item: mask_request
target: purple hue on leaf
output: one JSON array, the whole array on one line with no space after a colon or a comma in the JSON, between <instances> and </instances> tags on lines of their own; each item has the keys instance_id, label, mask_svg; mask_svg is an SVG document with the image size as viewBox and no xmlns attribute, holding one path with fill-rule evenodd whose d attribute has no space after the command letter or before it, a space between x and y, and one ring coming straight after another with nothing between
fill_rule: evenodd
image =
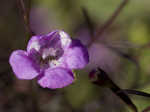
<instances>
[{"instance_id":1,"label":"purple hue on leaf","mask_svg":"<svg viewBox=\"0 0 150 112\"><path fill-rule=\"evenodd\" d=\"M41 35L33 36L29 41L27 47L27 51L19 50L14 51L11 55L9 61L10 64L16 76L20 79L30 79L37 78L40 85L45 88L49 88L53 89L58 88L62 88L73 83L73 82L75 78L72 69L79 69L83 68L88 64L89 60L88 52L86 48L81 44L79 40L71 40L71 39L68 34L63 31L57 30L45 35Z\"/></svg>"}]
</instances>

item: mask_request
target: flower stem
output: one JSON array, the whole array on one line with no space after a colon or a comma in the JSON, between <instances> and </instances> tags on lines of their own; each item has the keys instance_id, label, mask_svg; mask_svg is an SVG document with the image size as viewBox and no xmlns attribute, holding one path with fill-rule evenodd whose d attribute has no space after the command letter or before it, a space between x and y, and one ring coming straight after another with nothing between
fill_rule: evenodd
<instances>
[{"instance_id":1,"label":"flower stem","mask_svg":"<svg viewBox=\"0 0 150 112\"><path fill-rule=\"evenodd\" d=\"M29 8L27 11L27 8L25 6L24 0L18 0L19 8L21 11L22 16L23 14L24 24L25 28L28 33L29 37L31 37L31 36L35 35L33 31L31 30L29 20Z\"/></svg>"},{"instance_id":2,"label":"flower stem","mask_svg":"<svg viewBox=\"0 0 150 112\"><path fill-rule=\"evenodd\" d=\"M150 99L150 94L148 93L147 93L140 91L134 90L126 89L122 91L126 92L128 94L139 95L140 96L149 97Z\"/></svg>"},{"instance_id":3,"label":"flower stem","mask_svg":"<svg viewBox=\"0 0 150 112\"><path fill-rule=\"evenodd\" d=\"M109 88L112 92L116 95L126 104L134 111L132 112L138 112L138 111L136 107L127 94L120 88L111 80L106 72L99 68L94 72L92 71L91 73L93 74L90 74L91 78L95 78L96 76L96 80L92 81L93 83L101 87Z\"/></svg>"},{"instance_id":4,"label":"flower stem","mask_svg":"<svg viewBox=\"0 0 150 112\"><path fill-rule=\"evenodd\" d=\"M103 35L103 34L110 26L118 16L124 7L125 7L129 0L123 0L123 1L119 6L114 12L110 18L104 23L105 24L100 27L101 28L96 28L96 32L95 35L92 36L92 39L88 46L89 48L92 44L92 43L96 41L97 37L99 37Z\"/></svg>"}]
</instances>

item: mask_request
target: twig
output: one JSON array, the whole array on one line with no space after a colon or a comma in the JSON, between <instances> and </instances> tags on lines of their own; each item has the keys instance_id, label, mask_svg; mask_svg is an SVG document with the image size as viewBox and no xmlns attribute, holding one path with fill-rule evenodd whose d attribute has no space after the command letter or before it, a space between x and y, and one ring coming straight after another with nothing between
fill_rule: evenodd
<instances>
[{"instance_id":1,"label":"twig","mask_svg":"<svg viewBox=\"0 0 150 112\"><path fill-rule=\"evenodd\" d=\"M116 18L120 13L124 7L128 2L128 0L123 0L123 1L112 15L103 26L99 29L98 30L95 37L101 36L107 28L109 28L112 23L113 23Z\"/></svg>"},{"instance_id":2,"label":"twig","mask_svg":"<svg viewBox=\"0 0 150 112\"><path fill-rule=\"evenodd\" d=\"M27 10L25 6L25 4L23 0L18 0L19 6L20 11L21 9L21 14L23 15L24 23L27 33L28 31L29 37L30 37L35 34L34 33L32 30L31 31L29 20L29 9Z\"/></svg>"},{"instance_id":3,"label":"twig","mask_svg":"<svg viewBox=\"0 0 150 112\"><path fill-rule=\"evenodd\" d=\"M90 76L91 79L95 79L96 76L96 80L92 81L93 83L101 87L109 88L112 92L116 95L126 104L134 111L132 112L138 112L137 108L127 94L120 88L111 80L106 72L99 68L96 70L91 72L89 76Z\"/></svg>"},{"instance_id":4,"label":"twig","mask_svg":"<svg viewBox=\"0 0 150 112\"><path fill-rule=\"evenodd\" d=\"M97 28L95 35L91 36L94 38L91 38L91 41L88 45L89 48L92 44L92 43L96 41L96 38L101 36L110 26L118 16L124 7L128 2L130 0L123 0L123 1L115 11L112 15L105 23L102 27L101 25L101 28Z\"/></svg>"},{"instance_id":5,"label":"twig","mask_svg":"<svg viewBox=\"0 0 150 112\"><path fill-rule=\"evenodd\" d=\"M122 90L122 91L128 94L139 95L140 96L149 97L150 99L150 94L148 93L147 93L140 91L128 89L126 89Z\"/></svg>"}]
</instances>

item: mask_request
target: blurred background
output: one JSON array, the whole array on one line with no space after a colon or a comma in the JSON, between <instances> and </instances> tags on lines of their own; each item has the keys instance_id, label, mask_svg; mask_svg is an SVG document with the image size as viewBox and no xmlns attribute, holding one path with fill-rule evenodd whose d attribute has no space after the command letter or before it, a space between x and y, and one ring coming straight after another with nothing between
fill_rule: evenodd
<instances>
[{"instance_id":1,"label":"blurred background","mask_svg":"<svg viewBox=\"0 0 150 112\"><path fill-rule=\"evenodd\" d=\"M20 3L16 0L1 0L0 5L0 64L0 112L130 112L130 109L113 93L108 89L99 87L92 84L87 74L94 68L99 67L106 71L114 82L120 87L124 89L129 88L139 90L150 93L150 20L150 0L130 0L113 23L102 35L95 37L94 36L111 16L123 0L25 0L25 5L27 9L30 9L29 14L29 21L31 29L35 34L45 34L56 29L61 29L68 33L73 38L79 39L88 49L90 57L90 61L86 68L82 70L76 70L77 79L75 83L65 88L55 90L45 89L40 87L35 80L18 80L13 73L8 61L12 51L18 49L26 49L27 41L29 37L24 24L23 14L20 8ZM150 99L139 96L129 96L140 111L150 105ZM85 11L93 24L90 26L85 15Z\"/></svg>"}]
</instances>

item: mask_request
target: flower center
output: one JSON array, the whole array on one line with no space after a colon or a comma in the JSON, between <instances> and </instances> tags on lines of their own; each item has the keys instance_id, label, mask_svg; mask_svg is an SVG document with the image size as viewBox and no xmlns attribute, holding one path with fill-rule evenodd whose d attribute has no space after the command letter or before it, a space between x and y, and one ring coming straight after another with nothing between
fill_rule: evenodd
<instances>
[{"instance_id":1,"label":"flower center","mask_svg":"<svg viewBox=\"0 0 150 112\"><path fill-rule=\"evenodd\" d=\"M52 48L46 48L42 50L42 53L40 61L40 67L42 68L55 67L59 65L60 64L59 59L63 54L64 53L63 49L59 48L54 48L56 49Z\"/></svg>"}]
</instances>

